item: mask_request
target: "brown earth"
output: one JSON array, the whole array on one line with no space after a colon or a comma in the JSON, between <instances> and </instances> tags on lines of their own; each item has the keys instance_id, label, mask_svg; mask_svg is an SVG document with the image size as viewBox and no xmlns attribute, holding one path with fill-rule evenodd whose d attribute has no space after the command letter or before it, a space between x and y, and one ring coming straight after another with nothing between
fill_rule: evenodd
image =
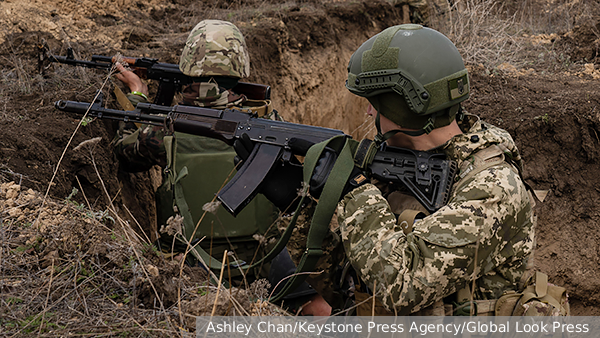
<instances>
[{"instance_id":1,"label":"brown earth","mask_svg":"<svg viewBox=\"0 0 600 338\"><path fill-rule=\"evenodd\" d=\"M115 129L111 122L96 120L76 130L80 118L54 109L53 104L57 99L90 101L100 87L110 99L112 81L104 82L106 74L99 71L50 64L41 72L38 63L38 46L45 42L52 53L63 56L67 47L72 47L79 59L87 59L93 54L157 57L162 62L175 63L190 29L202 18L226 19L235 22L246 37L251 57L251 81L271 85L276 108L290 121L341 129L359 139L373 134L373 124L365 117L366 102L348 93L344 86L347 63L352 52L370 36L391 25L403 22L403 5L387 1L303 1L289 2L246 0L231 2L216 0L78 1L50 0L22 1L0 1L0 45L0 182L14 181L25 189L48 193L57 203L87 205L93 210L104 210L112 198L120 217L149 230L153 218L152 177L150 173L132 175L120 171L109 146ZM549 1L531 1L537 9L570 10L569 21L553 31L529 29L517 34L522 52L518 62L498 62L494 65L470 63L472 96L465 104L466 110L509 131L516 141L526 162L524 177L535 190L549 190L547 197L535 207L538 217L536 267L549 274L551 281L568 288L573 313L577 315L600 315L600 234L596 231L600 225L600 137L600 73L594 68L598 58L598 6L586 1L563 1L552 7ZM21 245L20 230L26 236L32 235L18 225L33 221L0 208L2 242L0 258L8 255ZM0 267L0 283L5 283L7 277L42 271L39 264L27 264L19 274L3 263ZM527 13L517 2L506 2L505 15ZM13 287L8 293L0 284L3 311L18 289ZM82 141L101 137L96 146L74 150ZM47 248L35 253L36 257L47 257L56 247L48 243ZM167 306L177 301L176 293L168 292ZM68 198L75 187L81 192ZM76 255L76 247L65 251ZM161 273L170 269L160 264ZM165 276L178 276L177 270Z\"/></svg>"}]
</instances>

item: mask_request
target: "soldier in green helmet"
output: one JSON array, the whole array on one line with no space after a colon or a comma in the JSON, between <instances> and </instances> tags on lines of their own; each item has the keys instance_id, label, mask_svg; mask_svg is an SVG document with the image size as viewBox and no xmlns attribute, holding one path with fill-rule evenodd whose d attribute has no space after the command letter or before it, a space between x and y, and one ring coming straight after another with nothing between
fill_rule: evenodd
<instances>
[{"instance_id":1,"label":"soldier in green helmet","mask_svg":"<svg viewBox=\"0 0 600 338\"><path fill-rule=\"evenodd\" d=\"M458 305L469 299L472 291L476 300L495 300L508 290L517 290L528 265L533 260L535 217L532 210L534 202L521 177L523 163L515 143L507 132L462 111L460 103L469 97L469 79L460 54L451 41L437 31L417 25L410 24L388 28L362 45L351 58L346 86L352 93L369 99L378 130L377 140L393 146L440 153L457 162L459 170L447 205L430 215L413 202L389 203L395 199L385 195L386 188L367 184L345 196L338 207L342 238L351 263L368 287L377 282L383 290L381 301L387 310L408 314L434 307L440 312L444 299ZM357 224L356 217L360 213L366 218ZM400 228L403 221L409 228ZM385 268L393 270L385 274Z\"/></svg>"},{"instance_id":2,"label":"soldier in green helmet","mask_svg":"<svg viewBox=\"0 0 600 338\"><path fill-rule=\"evenodd\" d=\"M317 265L318 274L308 278L309 283L327 300L334 310L345 310L355 303L358 315L371 315L373 301L368 298L375 294L377 315L436 315L468 313L473 306L477 315L494 314L495 301L506 292L518 291L528 268L532 265L536 219L533 212L534 201L522 178L523 163L517 147L508 132L480 120L477 116L465 113L460 104L469 97L469 77L460 54L452 42L438 31L415 24L406 24L388 28L364 42L350 58L346 88L369 101L368 115L374 116L378 132L375 143L423 151L445 154L448 159L456 161L458 170L447 204L431 214L405 187L391 185L387 182L349 180L337 205L337 225L331 224L329 233L321 245L324 252ZM297 263L306 245L306 238L317 203L314 199L302 208L288 250ZM236 149L242 146L252 149L250 144L236 144ZM317 191L312 189L316 174L311 180L311 194Z\"/></svg>"},{"instance_id":3,"label":"soldier in green helmet","mask_svg":"<svg viewBox=\"0 0 600 338\"><path fill-rule=\"evenodd\" d=\"M181 133L167 134L162 127L152 126L137 127L131 123L121 126L113 142L114 149L123 169L132 172L144 171L157 164L163 171L163 182L156 192L157 218L158 228L162 229L159 241L164 252L179 254L186 250L189 243L194 247L187 256L194 261L202 259L211 269L220 269L224 250L232 252L225 270L225 280L240 283L244 277L249 283L258 278L265 278L273 276L286 277L282 271L295 270L286 250L277 257L275 265L265 264L242 273L241 269L261 259L263 254L272 246L278 233L275 224L278 215L277 202L273 204L262 196L255 198L235 219L221 207L213 208L210 202L229 177L234 174L234 149L219 140ZM188 37L180 59L179 68L186 75L198 78L198 81L182 88L183 104L217 109L234 108L252 112L263 118L282 120L273 108L270 100L252 100L244 92L236 92L234 88L240 79L249 76L250 63L248 51L243 35L233 23L219 20L204 20L197 24ZM118 77L131 91L127 97L134 106L141 102L148 102L148 88L139 77L121 65L117 63ZM315 292L307 285L303 285L290 297L285 300L287 305L301 305L315 297ZM310 313L310 304L303 310ZM202 237L207 237L196 246L195 245ZM312 304L318 304L320 300L313 300Z\"/></svg>"}]
</instances>

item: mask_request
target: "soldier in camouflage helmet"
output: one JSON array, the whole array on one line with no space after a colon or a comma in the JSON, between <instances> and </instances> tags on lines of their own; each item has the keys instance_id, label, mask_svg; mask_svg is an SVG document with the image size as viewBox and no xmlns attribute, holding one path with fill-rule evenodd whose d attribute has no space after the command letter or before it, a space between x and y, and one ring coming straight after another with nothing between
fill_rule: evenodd
<instances>
[{"instance_id":1,"label":"soldier in camouflage helmet","mask_svg":"<svg viewBox=\"0 0 600 338\"><path fill-rule=\"evenodd\" d=\"M228 76L238 78L243 78L249 76L249 68L250 64L246 44L243 36L236 26L229 22L217 20L204 20L197 24L190 34L187 40L181 56L179 66L181 71L186 75L196 77L219 76Z\"/></svg>"},{"instance_id":2,"label":"soldier in camouflage helmet","mask_svg":"<svg viewBox=\"0 0 600 338\"><path fill-rule=\"evenodd\" d=\"M224 249L234 253L230 268L226 267L226 280L230 280L227 275L230 271L234 281L242 281L238 268L258 260L273 242L273 236L278 234L271 226L277 217L276 208L263 197L254 200L235 218L220 207L213 213L204 211L206 205L210 202L233 170L235 153L231 147L218 140L181 133L166 135L162 127L148 126L139 128L131 124L121 126L113 143L115 152L121 163L121 168L131 172L145 171L157 164L163 169L163 184L156 192L158 227L167 231L178 215L183 217L181 233L162 232L160 240L164 251L183 252L188 242L194 242L203 237L212 238L201 242L191 253L190 257L201 257L200 249L211 253L215 259L205 258L206 263L220 264ZM197 78L196 82L182 88L183 104L219 109L234 108L249 110L261 117L277 120L282 119L272 107L270 100L253 99L249 94L237 91L236 85L240 79L249 76L249 57L244 37L235 25L229 22L217 20L204 20L197 24L188 37L180 59L179 68L184 74ZM142 102L148 102L148 87L132 72L117 63L118 77L132 92L127 97L133 105ZM316 293L306 284L296 297L288 298L287 304L297 301L303 303L314 297ZM269 267L266 263L263 268L249 271L245 277L249 280L270 277ZM277 262L286 262L285 252L277 256ZM293 266L288 254L287 261Z\"/></svg>"},{"instance_id":3,"label":"soldier in camouflage helmet","mask_svg":"<svg viewBox=\"0 0 600 338\"><path fill-rule=\"evenodd\" d=\"M476 301L479 315L493 314L495 300L505 292L517 290L533 255L535 219L533 211L534 202L522 179L522 160L511 136L505 131L462 111L460 103L469 97L469 78L460 54L450 40L437 31L414 24L407 24L388 28L365 42L350 58L346 87L353 93L367 98L370 103L368 114L375 117L378 134L375 141L393 146L444 154L458 163L458 172L447 204L431 214L407 190L384 182L366 182L345 194L337 206L337 220L322 245L324 253L317 265L318 275L309 277L308 282L338 311L348 307L348 298L354 299L360 315L371 315L371 300L364 302L372 293L376 294L378 314L395 315L438 315L461 313L461 304L467 304L471 297ZM317 202L311 201L301 211L288 249L294 260L298 261L306 247L306 237Z\"/></svg>"}]
</instances>

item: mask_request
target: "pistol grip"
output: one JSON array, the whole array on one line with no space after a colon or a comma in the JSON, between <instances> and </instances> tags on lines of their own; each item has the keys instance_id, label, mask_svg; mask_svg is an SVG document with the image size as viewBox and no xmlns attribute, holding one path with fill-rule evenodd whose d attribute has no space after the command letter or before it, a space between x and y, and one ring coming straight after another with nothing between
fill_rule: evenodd
<instances>
[{"instance_id":1,"label":"pistol grip","mask_svg":"<svg viewBox=\"0 0 600 338\"><path fill-rule=\"evenodd\" d=\"M281 155L283 148L276 145L257 143L254 148L248 159L244 163L235 176L222 188L217 197L222 203L228 212L235 216L255 197L262 182Z\"/></svg>"}]
</instances>

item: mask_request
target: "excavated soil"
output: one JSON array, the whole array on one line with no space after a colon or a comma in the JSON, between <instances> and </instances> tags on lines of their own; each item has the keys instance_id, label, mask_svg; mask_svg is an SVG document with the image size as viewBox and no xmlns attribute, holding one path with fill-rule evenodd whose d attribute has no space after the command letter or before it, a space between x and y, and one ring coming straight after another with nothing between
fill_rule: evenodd
<instances>
[{"instance_id":1,"label":"excavated soil","mask_svg":"<svg viewBox=\"0 0 600 338\"><path fill-rule=\"evenodd\" d=\"M373 135L373 126L364 113L367 104L344 89L347 61L354 50L368 38L386 27L405 21L402 1L302 1L281 3L277 1L164 0L124 1L5 0L0 2L0 174L0 241L0 318L0 326L25 332L23 321L35 322L33 316L61 299L48 284L59 270L51 272L47 267L70 263L71 274L89 279L90 269L113 271L130 266L112 278L110 290L101 286L114 306L137 309L128 317L124 315L124 327L140 333L146 325L164 333L187 321L172 304L197 304L207 292L188 291L207 277L202 272L182 269L144 249L144 237L155 238L152 190L156 185L157 171L135 174L122 172L109 147L115 128L114 122L95 120L78 128L79 117L53 109L55 100L90 101L101 87L110 105L116 105L110 94L114 85L105 72L39 62L39 46L45 46L53 54L64 55L67 47L72 47L77 58L87 59L93 54L156 57L162 62L176 63L189 31L202 17L234 21L245 35L251 55L251 81L271 85L275 107L289 121L341 129L358 139ZM600 106L598 60L598 6L584 1L559 1L561 10L579 10L561 30L518 33L522 55L518 63L470 64L472 96L465 104L466 110L512 133L526 161L524 178L534 189L548 192L543 201L537 201L538 220L535 268L548 273L552 282L567 287L574 315L600 315L600 208ZM133 254L138 249L153 268L143 269L157 273L144 275L131 266L138 259ZM138 322L150 308L164 308L163 316L175 319ZM76 216L53 221L52 226L40 228L40 213ZM126 229L133 226L140 238L116 245L111 244L129 233ZM44 326L37 323L36 331L49 332L50 323L60 323L56 310ZM32 298L18 295L27 287L41 288ZM507 2L507 14L522 11L517 2ZM538 0L531 3L545 9L552 2ZM90 316L93 311L71 303L78 311ZM94 326L94 332L107 332L108 324ZM84 255L90 266L74 265ZM36 302L34 309L26 309L21 305ZM111 204L115 213L92 211L109 209ZM581 13L581 3L586 3L586 13ZM74 149L88 139L90 144ZM214 298L206 306L212 309Z\"/></svg>"}]
</instances>

